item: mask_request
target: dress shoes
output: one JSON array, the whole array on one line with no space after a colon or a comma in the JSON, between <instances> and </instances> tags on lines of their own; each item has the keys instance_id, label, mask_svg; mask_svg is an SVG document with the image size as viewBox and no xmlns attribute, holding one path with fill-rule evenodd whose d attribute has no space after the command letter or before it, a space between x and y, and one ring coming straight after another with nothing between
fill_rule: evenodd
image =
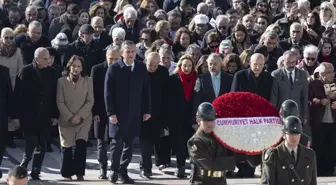
<instances>
[{"instance_id":1,"label":"dress shoes","mask_svg":"<svg viewBox=\"0 0 336 185\"><path fill-rule=\"evenodd\" d=\"M30 176L31 178L29 179L36 181L40 181L41 180L39 176L39 174L31 174Z\"/></svg>"},{"instance_id":2,"label":"dress shoes","mask_svg":"<svg viewBox=\"0 0 336 185\"><path fill-rule=\"evenodd\" d=\"M119 173L114 171L109 175L108 180L112 183L116 183L118 180Z\"/></svg>"},{"instance_id":3,"label":"dress shoes","mask_svg":"<svg viewBox=\"0 0 336 185\"><path fill-rule=\"evenodd\" d=\"M127 175L129 174L120 174L120 177L123 184L133 184L136 182Z\"/></svg>"},{"instance_id":4,"label":"dress shoes","mask_svg":"<svg viewBox=\"0 0 336 185\"><path fill-rule=\"evenodd\" d=\"M182 179L186 177L185 171L185 167L179 167L176 172L175 174L178 178Z\"/></svg>"},{"instance_id":5,"label":"dress shoes","mask_svg":"<svg viewBox=\"0 0 336 185\"><path fill-rule=\"evenodd\" d=\"M80 175L77 175L77 181L84 181L84 176Z\"/></svg>"},{"instance_id":6,"label":"dress shoes","mask_svg":"<svg viewBox=\"0 0 336 185\"><path fill-rule=\"evenodd\" d=\"M152 173L147 171L141 170L140 173L140 177L144 179L150 179L150 178L152 175Z\"/></svg>"},{"instance_id":7,"label":"dress shoes","mask_svg":"<svg viewBox=\"0 0 336 185\"><path fill-rule=\"evenodd\" d=\"M107 179L107 170L105 169L100 169L100 173L99 174L98 179Z\"/></svg>"}]
</instances>

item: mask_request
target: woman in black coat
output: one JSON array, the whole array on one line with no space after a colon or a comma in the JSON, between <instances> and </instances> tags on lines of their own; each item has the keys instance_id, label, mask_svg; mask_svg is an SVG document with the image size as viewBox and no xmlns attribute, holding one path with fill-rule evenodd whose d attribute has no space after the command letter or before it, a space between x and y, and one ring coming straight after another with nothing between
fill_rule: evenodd
<instances>
[{"instance_id":1,"label":"woman in black coat","mask_svg":"<svg viewBox=\"0 0 336 185\"><path fill-rule=\"evenodd\" d=\"M0 65L0 116L0 167L5 149L5 146L7 138L8 128L8 120L11 114L12 108L11 109L12 101L11 103L12 97L12 89L10 77L9 70L8 68ZM0 178L2 177L2 173L0 169Z\"/></svg>"},{"instance_id":2,"label":"woman in black coat","mask_svg":"<svg viewBox=\"0 0 336 185\"><path fill-rule=\"evenodd\" d=\"M195 66L192 58L188 55L183 55L180 59L174 72L169 81L169 101L168 108L170 116L169 115L170 129L170 136L171 136L173 145L172 146L177 158L177 167L178 167L176 175L180 178L185 178L185 162L187 155L187 147L186 143L193 133L192 126L192 122L193 118L192 113L192 101L193 91L195 84L197 76L195 70Z\"/></svg>"}]
</instances>

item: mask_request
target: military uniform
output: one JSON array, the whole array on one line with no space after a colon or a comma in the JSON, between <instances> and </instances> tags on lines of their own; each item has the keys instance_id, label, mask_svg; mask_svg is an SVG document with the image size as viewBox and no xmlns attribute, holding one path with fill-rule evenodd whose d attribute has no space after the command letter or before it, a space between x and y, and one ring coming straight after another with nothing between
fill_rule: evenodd
<instances>
[{"instance_id":1,"label":"military uniform","mask_svg":"<svg viewBox=\"0 0 336 185\"><path fill-rule=\"evenodd\" d=\"M229 151L225 148L219 144L219 142L215 140L213 136L202 131L197 131L188 142L187 145L192 165L191 175L190 179L190 183L194 185L198 184L209 185L226 185L225 170L235 170L235 160L233 156L233 152Z\"/></svg>"},{"instance_id":2,"label":"military uniform","mask_svg":"<svg viewBox=\"0 0 336 185\"><path fill-rule=\"evenodd\" d=\"M261 179L261 184L274 185L317 185L316 157L316 155L314 151L304 146L305 145L298 144L296 148L292 149L288 149L286 146L286 140L276 147L268 149L263 154L262 159L263 169ZM302 134L302 125L300 119L294 116L288 116L284 121L284 132L289 135L294 134Z\"/></svg>"}]
</instances>

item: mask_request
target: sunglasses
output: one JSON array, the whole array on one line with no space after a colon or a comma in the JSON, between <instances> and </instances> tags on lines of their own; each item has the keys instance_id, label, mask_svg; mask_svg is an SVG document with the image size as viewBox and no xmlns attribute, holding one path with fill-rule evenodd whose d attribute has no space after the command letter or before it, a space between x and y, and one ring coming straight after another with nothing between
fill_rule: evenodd
<instances>
[{"instance_id":1,"label":"sunglasses","mask_svg":"<svg viewBox=\"0 0 336 185\"><path fill-rule=\"evenodd\" d=\"M12 36L8 37L4 37L5 40L13 40L15 38Z\"/></svg>"},{"instance_id":2,"label":"sunglasses","mask_svg":"<svg viewBox=\"0 0 336 185\"><path fill-rule=\"evenodd\" d=\"M221 29L225 30L226 28L226 26L218 26L218 30L222 30Z\"/></svg>"},{"instance_id":3,"label":"sunglasses","mask_svg":"<svg viewBox=\"0 0 336 185\"><path fill-rule=\"evenodd\" d=\"M306 60L315 61L316 58L314 58L306 57Z\"/></svg>"}]
</instances>

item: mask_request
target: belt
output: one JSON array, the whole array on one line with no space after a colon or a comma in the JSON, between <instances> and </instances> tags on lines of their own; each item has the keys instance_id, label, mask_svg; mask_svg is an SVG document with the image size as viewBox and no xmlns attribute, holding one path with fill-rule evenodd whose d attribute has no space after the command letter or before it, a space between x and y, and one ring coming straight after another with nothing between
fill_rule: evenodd
<instances>
[{"instance_id":1,"label":"belt","mask_svg":"<svg viewBox=\"0 0 336 185\"><path fill-rule=\"evenodd\" d=\"M202 176L215 178L219 178L224 177L225 173L225 171L216 171L206 170L200 169L200 175Z\"/></svg>"}]
</instances>

